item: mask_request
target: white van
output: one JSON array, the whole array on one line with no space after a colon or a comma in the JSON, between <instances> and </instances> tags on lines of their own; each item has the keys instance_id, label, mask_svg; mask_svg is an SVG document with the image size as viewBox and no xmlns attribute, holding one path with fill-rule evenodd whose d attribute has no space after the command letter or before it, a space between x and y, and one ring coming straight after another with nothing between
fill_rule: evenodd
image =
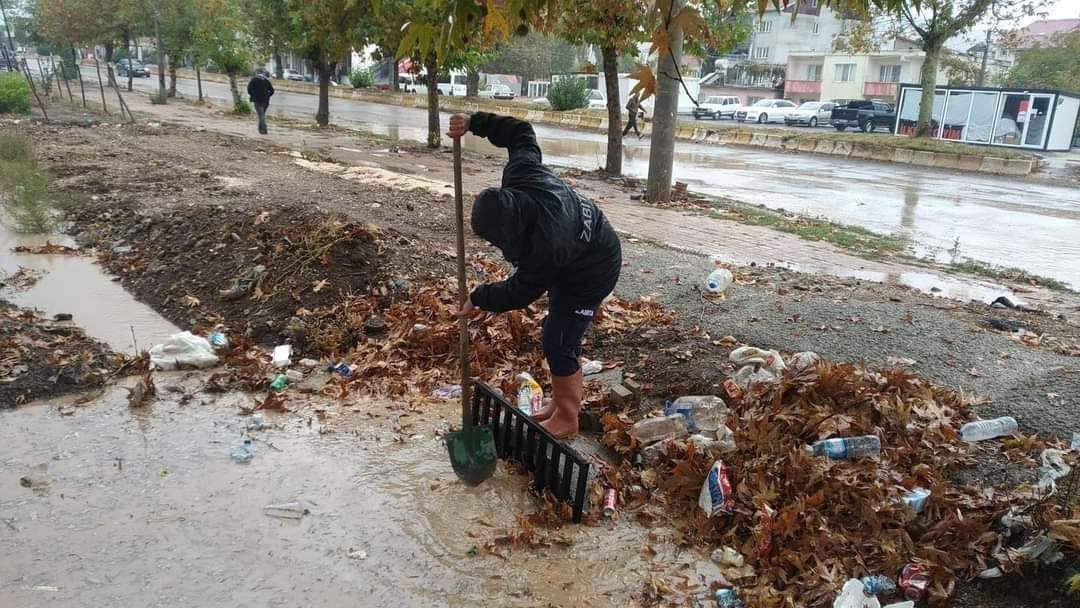
<instances>
[{"instance_id":1,"label":"white van","mask_svg":"<svg viewBox=\"0 0 1080 608\"><path fill-rule=\"evenodd\" d=\"M736 109L742 104L737 96L710 96L701 101L692 111L693 118L699 120L703 118L711 118L715 120L726 117L734 119Z\"/></svg>"}]
</instances>

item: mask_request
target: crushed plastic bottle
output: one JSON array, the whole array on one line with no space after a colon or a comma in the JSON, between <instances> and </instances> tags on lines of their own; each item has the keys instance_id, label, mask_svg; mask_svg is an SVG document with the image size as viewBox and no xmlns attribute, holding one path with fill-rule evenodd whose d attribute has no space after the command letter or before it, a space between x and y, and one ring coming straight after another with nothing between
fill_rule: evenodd
<instances>
[{"instance_id":1,"label":"crushed plastic bottle","mask_svg":"<svg viewBox=\"0 0 1080 608\"><path fill-rule=\"evenodd\" d=\"M220 331L215 331L210 335L209 340L210 343L214 349L225 348L229 346L229 341L227 335Z\"/></svg>"},{"instance_id":2,"label":"crushed plastic bottle","mask_svg":"<svg viewBox=\"0 0 1080 608\"><path fill-rule=\"evenodd\" d=\"M974 421L963 425L960 430L960 435L963 440L969 442L977 442L1004 436L1008 436L1017 433L1018 427L1017 421L1012 417L1007 416L993 419Z\"/></svg>"},{"instance_id":3,"label":"crushed plastic bottle","mask_svg":"<svg viewBox=\"0 0 1080 608\"><path fill-rule=\"evenodd\" d=\"M839 595L833 603L833 608L880 608L880 602L872 595L868 596L862 582L857 579L849 579L844 585Z\"/></svg>"},{"instance_id":4,"label":"crushed plastic bottle","mask_svg":"<svg viewBox=\"0 0 1080 608\"><path fill-rule=\"evenodd\" d=\"M543 406L543 391L540 386L530 374L526 372L518 373L516 378L519 382L519 386L517 394L517 406L524 414L529 415Z\"/></svg>"},{"instance_id":5,"label":"crushed plastic bottle","mask_svg":"<svg viewBox=\"0 0 1080 608\"><path fill-rule=\"evenodd\" d=\"M916 487L905 493L901 498L902 502L913 510L917 514L922 512L925 508L927 500L931 494L930 490L920 487Z\"/></svg>"},{"instance_id":6,"label":"crushed plastic bottle","mask_svg":"<svg viewBox=\"0 0 1080 608\"><path fill-rule=\"evenodd\" d=\"M242 444L234 449L231 454L231 457L234 462L241 464L249 463L254 458L254 453L252 441L250 438L245 438Z\"/></svg>"},{"instance_id":7,"label":"crushed plastic bottle","mask_svg":"<svg viewBox=\"0 0 1080 608\"><path fill-rule=\"evenodd\" d=\"M687 418L689 428L691 432L700 432L708 436L715 436L720 427L724 425L729 410L725 401L721 397L704 395L702 396L684 396L665 404L665 415L678 414Z\"/></svg>"},{"instance_id":8,"label":"crushed plastic bottle","mask_svg":"<svg viewBox=\"0 0 1080 608\"><path fill-rule=\"evenodd\" d=\"M738 598L736 591L733 589L718 589L715 595L716 603L718 608L745 608L744 602Z\"/></svg>"},{"instance_id":9,"label":"crushed plastic bottle","mask_svg":"<svg viewBox=\"0 0 1080 608\"><path fill-rule=\"evenodd\" d=\"M247 430L252 431L265 430L268 426L265 420L265 416L261 413L254 413L247 427Z\"/></svg>"},{"instance_id":10,"label":"crushed plastic bottle","mask_svg":"<svg viewBox=\"0 0 1080 608\"><path fill-rule=\"evenodd\" d=\"M667 438L681 438L687 436L689 432L687 419L678 413L660 418L649 418L637 421L628 433L643 445L648 445Z\"/></svg>"},{"instance_id":11,"label":"crushed plastic bottle","mask_svg":"<svg viewBox=\"0 0 1080 608\"><path fill-rule=\"evenodd\" d=\"M835 438L818 441L806 448L813 456L826 457L832 460L853 459L870 456L879 456L881 451L881 443L879 437L873 435L845 438Z\"/></svg>"},{"instance_id":12,"label":"crushed plastic bottle","mask_svg":"<svg viewBox=\"0 0 1080 608\"><path fill-rule=\"evenodd\" d=\"M288 379L286 375L282 374L278 374L271 383L270 386L271 390L278 392L284 390L288 383Z\"/></svg>"},{"instance_id":13,"label":"crushed plastic bottle","mask_svg":"<svg viewBox=\"0 0 1080 608\"><path fill-rule=\"evenodd\" d=\"M873 575L861 578L860 580L863 586L864 593L868 595L883 595L888 596L898 592L897 583L888 577L881 575Z\"/></svg>"}]
</instances>

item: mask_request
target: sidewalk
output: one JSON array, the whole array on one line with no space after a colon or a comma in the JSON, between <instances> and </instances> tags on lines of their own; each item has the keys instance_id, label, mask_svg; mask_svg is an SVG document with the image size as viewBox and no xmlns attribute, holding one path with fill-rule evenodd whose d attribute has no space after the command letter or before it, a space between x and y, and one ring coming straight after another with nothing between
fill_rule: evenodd
<instances>
[{"instance_id":1,"label":"sidewalk","mask_svg":"<svg viewBox=\"0 0 1080 608\"><path fill-rule=\"evenodd\" d=\"M625 192L602 180L579 178L570 180L578 190L598 201L614 226L626 235L690 253L720 256L724 261L738 265L778 265L802 272L909 286L928 293L962 301L975 300L988 302L1005 293L1021 291L1020 300L1032 307L1074 316L1078 305L1075 297L1043 288L1025 286L1020 290L977 278L962 277L929 268L883 260L867 260L828 243L810 241L761 226L753 226L679 210L659 208L631 201ZM399 188L411 186L436 189L442 184L448 193L453 181L451 156L434 151L396 154L339 129L319 130L284 125L272 121L269 135L258 136L254 118L242 119L176 100L164 106L150 104L144 95L129 95L126 99L132 110L170 123L304 151L350 166L350 173L365 172L364 178ZM474 193L500 180L503 160L490 157L484 163L467 163L463 178L466 191ZM412 182L392 177L386 172L417 178Z\"/></svg>"}]
</instances>

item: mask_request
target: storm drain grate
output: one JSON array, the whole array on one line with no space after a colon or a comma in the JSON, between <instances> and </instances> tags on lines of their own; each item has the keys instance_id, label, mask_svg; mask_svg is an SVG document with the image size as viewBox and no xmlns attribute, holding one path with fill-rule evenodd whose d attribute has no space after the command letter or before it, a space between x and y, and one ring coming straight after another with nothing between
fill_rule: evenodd
<instances>
[{"instance_id":1,"label":"storm drain grate","mask_svg":"<svg viewBox=\"0 0 1080 608\"><path fill-rule=\"evenodd\" d=\"M478 383L473 386L472 413L474 423L480 425L492 425L497 453L500 458L521 464L527 472L534 474L534 487L538 492L548 488L556 498L571 505L574 523L580 523L585 506L590 468L590 462L573 450L557 440L529 416L510 404L487 385Z\"/></svg>"}]
</instances>

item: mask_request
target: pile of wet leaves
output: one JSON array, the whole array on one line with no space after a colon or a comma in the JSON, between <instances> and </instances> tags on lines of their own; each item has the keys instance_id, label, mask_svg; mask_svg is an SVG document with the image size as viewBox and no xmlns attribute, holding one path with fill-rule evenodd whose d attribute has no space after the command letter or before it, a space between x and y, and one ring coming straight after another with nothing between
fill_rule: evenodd
<instances>
[{"instance_id":1,"label":"pile of wet leaves","mask_svg":"<svg viewBox=\"0 0 1080 608\"><path fill-rule=\"evenodd\" d=\"M80 232L80 240L97 248L101 263L119 276L125 288L181 327L222 325L266 345L283 340L288 320L300 311L332 305L355 293L364 293L382 279L383 238L378 227L345 220L298 205L275 207L262 213L219 205L192 205L162 210L148 210L134 203L89 204L78 209L72 218Z\"/></svg>"},{"instance_id":2,"label":"pile of wet leaves","mask_svg":"<svg viewBox=\"0 0 1080 608\"><path fill-rule=\"evenodd\" d=\"M110 372L117 369L122 362L103 344L85 335L83 330L66 322L50 320L33 311L18 308L0 299L0 408L12 407L38 399L76 392L103 385Z\"/></svg>"},{"instance_id":3,"label":"pile of wet leaves","mask_svg":"<svg viewBox=\"0 0 1080 608\"><path fill-rule=\"evenodd\" d=\"M639 469L627 465L609 476L609 483L621 489L626 511L646 523L668 521L679 529L679 541L691 546L733 548L745 558L745 567L724 569L717 586L733 586L750 606L830 606L845 580L872 574L895 578L906 564L919 564L931 577L925 594L931 605L946 606L958 582L998 567L1006 577L1038 567L1019 549L1028 543L1054 539L1067 551L1080 550L1080 522L1070 500L1058 500L1030 485L964 484L956 481L955 471L972 464L977 451L995 449L989 444L970 444L961 440L957 430L970 416L971 398L899 369L870 370L860 366L823 361L798 373L788 369L778 382L753 385L739 400L729 400L728 426L735 432L735 451L708 453L689 441L669 441L654 467ZM876 435L882 446L881 456L841 461L812 456L806 447L819 439ZM732 489L732 508L710 517L699 506L699 495L708 472L718 459L726 466ZM1016 459L1034 468L1032 457L1054 442L1022 436L994 443L1001 451L999 458ZM629 435L630 416L605 415L605 443L626 455L640 448ZM918 513L904 501L914 488L930 490L929 498ZM1024 514L1026 525L1011 528L1000 523L1009 512ZM1076 562L1074 552L1055 566Z\"/></svg>"}]
</instances>

